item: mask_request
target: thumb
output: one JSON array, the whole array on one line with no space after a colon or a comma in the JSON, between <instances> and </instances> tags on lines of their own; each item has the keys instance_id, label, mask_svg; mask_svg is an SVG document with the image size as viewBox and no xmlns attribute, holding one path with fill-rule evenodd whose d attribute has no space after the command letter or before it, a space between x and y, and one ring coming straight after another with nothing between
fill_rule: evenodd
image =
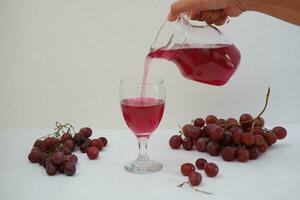
<instances>
[{"instance_id":1,"label":"thumb","mask_svg":"<svg viewBox=\"0 0 300 200\"><path fill-rule=\"evenodd\" d=\"M197 3L198 3L202 0L178 0L171 5L170 10L168 17L168 20L171 21L175 21L181 13L190 12L190 11L195 9Z\"/></svg>"}]
</instances>

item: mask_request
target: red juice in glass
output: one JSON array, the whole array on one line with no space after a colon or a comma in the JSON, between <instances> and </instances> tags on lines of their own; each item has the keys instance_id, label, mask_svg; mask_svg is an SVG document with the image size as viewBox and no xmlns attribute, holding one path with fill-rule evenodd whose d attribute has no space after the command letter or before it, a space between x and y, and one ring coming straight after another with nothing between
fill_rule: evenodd
<instances>
[{"instance_id":1,"label":"red juice in glass","mask_svg":"<svg viewBox=\"0 0 300 200\"><path fill-rule=\"evenodd\" d=\"M158 126L161 120L164 110L164 101L160 99L153 98L147 97L141 98L133 98L125 99L121 100L121 105L123 116L125 120L127 125L134 133L138 137L147 137L149 138L152 133Z\"/></svg>"}]
</instances>

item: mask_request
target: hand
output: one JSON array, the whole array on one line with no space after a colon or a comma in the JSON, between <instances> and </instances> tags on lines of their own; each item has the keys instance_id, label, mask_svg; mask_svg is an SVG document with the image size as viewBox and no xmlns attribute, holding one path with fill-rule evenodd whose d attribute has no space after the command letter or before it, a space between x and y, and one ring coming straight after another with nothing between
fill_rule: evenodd
<instances>
[{"instance_id":1,"label":"hand","mask_svg":"<svg viewBox=\"0 0 300 200\"><path fill-rule=\"evenodd\" d=\"M226 21L228 16L233 17L239 16L242 12L246 10L241 2L243 0L178 0L171 5L170 12L168 18L169 21L175 21L181 13L186 13L191 19L195 20L204 21L208 24L223 25Z\"/></svg>"}]
</instances>

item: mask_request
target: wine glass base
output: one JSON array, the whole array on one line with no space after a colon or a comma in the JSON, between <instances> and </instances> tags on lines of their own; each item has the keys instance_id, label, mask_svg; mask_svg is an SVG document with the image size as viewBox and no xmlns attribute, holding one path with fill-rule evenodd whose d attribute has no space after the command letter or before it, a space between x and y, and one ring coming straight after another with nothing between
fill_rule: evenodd
<instances>
[{"instance_id":1,"label":"wine glass base","mask_svg":"<svg viewBox=\"0 0 300 200\"><path fill-rule=\"evenodd\" d=\"M160 162L152 160L148 159L150 160L138 160L129 163L124 166L125 170L132 173L141 174L146 174L156 172L162 169L163 165Z\"/></svg>"}]
</instances>

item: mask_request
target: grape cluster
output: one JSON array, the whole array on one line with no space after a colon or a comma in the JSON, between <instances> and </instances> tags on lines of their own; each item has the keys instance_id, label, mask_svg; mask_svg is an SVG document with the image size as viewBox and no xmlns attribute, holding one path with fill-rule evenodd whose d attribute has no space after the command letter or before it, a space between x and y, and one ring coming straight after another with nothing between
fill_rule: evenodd
<instances>
[{"instance_id":1,"label":"grape cluster","mask_svg":"<svg viewBox=\"0 0 300 200\"><path fill-rule=\"evenodd\" d=\"M177 186L181 187L185 184L187 183L191 185L192 186L197 186L201 184L202 180L202 175L198 172L196 172L196 167L200 170L204 170L205 174L209 177L214 177L218 175L219 170L218 166L214 163L212 162L208 163L206 159L202 158L200 158L195 161L195 165L191 163L186 163L182 164L180 170L182 175L184 176L188 176L188 181L183 183ZM196 189L196 191L201 191L197 189ZM206 192L205 192L203 193L208 193Z\"/></svg>"},{"instance_id":2,"label":"grape cluster","mask_svg":"<svg viewBox=\"0 0 300 200\"><path fill-rule=\"evenodd\" d=\"M277 126L272 129L268 129L263 125L265 124L264 119L260 116L254 118L249 114L242 114L238 120L231 118L226 119L218 118L213 115L208 115L205 119L199 118L195 119L192 123L184 125L180 131L181 134L172 136L169 140L169 144L172 149L178 149L182 146L185 150L189 151L194 148L200 152L206 152L212 156L216 156L221 155L225 161L231 161L235 159L241 162L244 162L255 159L262 153L266 152L268 148L276 143L277 141L285 138L287 134L286 129L280 126Z\"/></svg>"},{"instance_id":3,"label":"grape cluster","mask_svg":"<svg viewBox=\"0 0 300 200\"><path fill-rule=\"evenodd\" d=\"M87 127L80 129L78 133L76 133L72 125L68 124L63 125L57 122L55 132L51 134L36 140L28 156L29 161L32 163L38 163L45 168L47 174L51 176L57 174L58 172L63 173L68 176L74 175L76 171L76 165L78 160L77 156L73 153L78 147L82 153L87 153L88 158L92 160L97 158L99 153L107 144L107 140L104 136L97 139L89 139L92 134L92 129Z\"/></svg>"}]
</instances>

